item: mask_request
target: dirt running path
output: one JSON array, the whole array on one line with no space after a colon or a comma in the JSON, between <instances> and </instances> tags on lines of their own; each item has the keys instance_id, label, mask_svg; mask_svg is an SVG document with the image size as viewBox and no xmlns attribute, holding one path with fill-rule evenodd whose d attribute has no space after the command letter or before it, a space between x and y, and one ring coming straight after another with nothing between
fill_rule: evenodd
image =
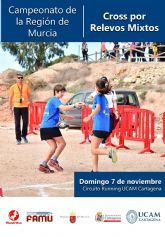
<instances>
[{"instance_id":1,"label":"dirt running path","mask_svg":"<svg viewBox=\"0 0 165 237\"><path fill-rule=\"evenodd\" d=\"M63 130L62 131L67 143L66 149L60 158L60 163L64 168L64 173L44 174L38 171L38 166L44 155L47 150L47 146L45 142L41 142L39 135L30 135L28 138L31 143L27 144L15 145L14 128L10 128L8 127L4 128L0 127L0 185L3 189L5 196L36 196L34 197L43 196L73 196L73 183L74 171L91 171L90 160L90 144L79 145L79 143L83 138L80 130L72 129L67 131ZM99 167L100 165L100 171L165 171L165 158L160 158L160 154L165 153L165 146L163 143L161 138L158 138L152 146L153 150L157 152L153 154L138 155L137 152L143 148L143 144L136 142L125 142L132 150L119 150L119 160L117 164L113 164L107 157L100 158Z\"/></svg>"}]
</instances>

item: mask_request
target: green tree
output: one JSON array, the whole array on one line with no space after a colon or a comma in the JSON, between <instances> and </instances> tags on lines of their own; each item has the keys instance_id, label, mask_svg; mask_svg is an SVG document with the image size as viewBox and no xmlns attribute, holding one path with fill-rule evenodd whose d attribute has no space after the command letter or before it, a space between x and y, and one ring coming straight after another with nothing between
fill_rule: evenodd
<instances>
[{"instance_id":1,"label":"green tree","mask_svg":"<svg viewBox=\"0 0 165 237\"><path fill-rule=\"evenodd\" d=\"M59 43L49 42L19 42L15 43L11 42L3 42L5 43L1 43L2 48L4 51L8 51L11 55L15 56L19 64L29 72L33 72L38 70L39 68L43 68L47 66L53 59L54 61L55 56L62 57L64 56L64 52L63 48L68 46L68 43L64 42Z\"/></svg>"}]
</instances>

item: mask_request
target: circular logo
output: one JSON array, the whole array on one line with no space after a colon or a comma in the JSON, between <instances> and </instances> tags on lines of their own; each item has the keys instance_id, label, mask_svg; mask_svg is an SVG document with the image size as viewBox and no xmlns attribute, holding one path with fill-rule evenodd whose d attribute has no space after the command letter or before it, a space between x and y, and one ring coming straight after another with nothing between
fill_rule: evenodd
<instances>
[{"instance_id":1,"label":"circular logo","mask_svg":"<svg viewBox=\"0 0 165 237\"><path fill-rule=\"evenodd\" d=\"M10 211L8 216L10 220L14 221L18 220L19 216L19 215L18 211L14 210Z\"/></svg>"},{"instance_id":2,"label":"circular logo","mask_svg":"<svg viewBox=\"0 0 165 237\"><path fill-rule=\"evenodd\" d=\"M132 224L136 222L138 218L137 212L133 210L131 210L127 212L126 217L127 221Z\"/></svg>"}]
</instances>

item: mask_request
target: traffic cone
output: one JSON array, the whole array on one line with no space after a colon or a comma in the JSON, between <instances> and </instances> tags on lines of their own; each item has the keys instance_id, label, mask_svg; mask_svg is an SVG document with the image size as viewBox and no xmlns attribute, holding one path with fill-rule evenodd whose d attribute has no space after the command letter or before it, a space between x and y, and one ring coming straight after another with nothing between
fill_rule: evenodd
<instances>
[{"instance_id":1,"label":"traffic cone","mask_svg":"<svg viewBox=\"0 0 165 237\"><path fill-rule=\"evenodd\" d=\"M1 187L0 190L0 197L3 197L3 192Z\"/></svg>"}]
</instances>

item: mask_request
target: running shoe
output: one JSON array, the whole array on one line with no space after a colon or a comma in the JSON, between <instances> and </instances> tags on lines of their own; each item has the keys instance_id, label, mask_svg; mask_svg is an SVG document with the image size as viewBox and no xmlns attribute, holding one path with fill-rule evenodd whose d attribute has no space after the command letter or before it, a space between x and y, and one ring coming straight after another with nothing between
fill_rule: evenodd
<instances>
[{"instance_id":1,"label":"running shoe","mask_svg":"<svg viewBox=\"0 0 165 237\"><path fill-rule=\"evenodd\" d=\"M16 140L16 145L20 145L21 144L21 140L16 139L18 140Z\"/></svg>"},{"instance_id":2,"label":"running shoe","mask_svg":"<svg viewBox=\"0 0 165 237\"><path fill-rule=\"evenodd\" d=\"M40 163L39 169L38 167L39 171L46 173L54 173L54 171L50 169L48 165L46 166L45 166L41 164Z\"/></svg>"},{"instance_id":3,"label":"running shoe","mask_svg":"<svg viewBox=\"0 0 165 237\"><path fill-rule=\"evenodd\" d=\"M25 144L26 143L27 145L28 141L26 137L22 137L22 138Z\"/></svg>"},{"instance_id":4,"label":"running shoe","mask_svg":"<svg viewBox=\"0 0 165 237\"><path fill-rule=\"evenodd\" d=\"M112 148L109 150L109 154L108 157L111 158L113 163L116 163L118 160L117 152L116 148Z\"/></svg>"},{"instance_id":5,"label":"running shoe","mask_svg":"<svg viewBox=\"0 0 165 237\"><path fill-rule=\"evenodd\" d=\"M58 171L63 171L63 168L59 165L58 161L54 161L52 158L49 162L49 165L54 168Z\"/></svg>"}]
</instances>

